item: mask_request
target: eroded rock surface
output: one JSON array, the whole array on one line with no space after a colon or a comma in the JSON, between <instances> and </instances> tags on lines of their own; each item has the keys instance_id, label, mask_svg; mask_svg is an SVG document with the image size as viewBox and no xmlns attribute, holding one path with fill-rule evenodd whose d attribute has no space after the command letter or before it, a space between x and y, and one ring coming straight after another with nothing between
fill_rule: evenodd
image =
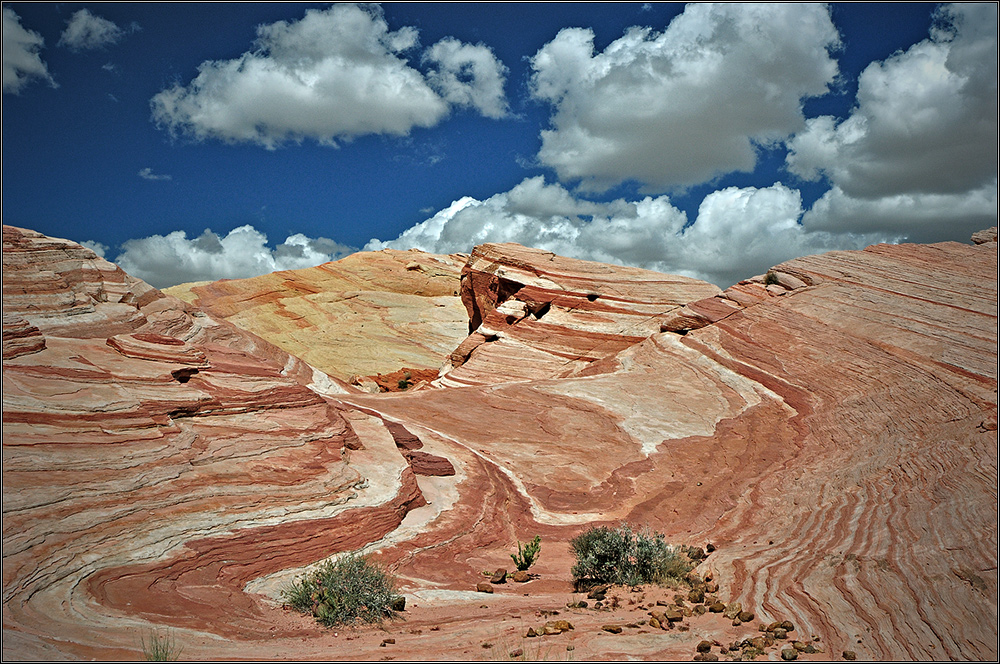
<instances>
[{"instance_id":1,"label":"eroded rock surface","mask_svg":"<svg viewBox=\"0 0 1000 664\"><path fill-rule=\"evenodd\" d=\"M698 300L718 292L718 287L699 280L638 269L561 257L552 253L508 243L477 245L462 272L462 300L468 312L470 336L451 353L437 385L456 386L567 377L593 370L595 365L640 342L659 329L659 318L692 300Z\"/></svg>"},{"instance_id":2,"label":"eroded rock surface","mask_svg":"<svg viewBox=\"0 0 1000 664\"><path fill-rule=\"evenodd\" d=\"M56 298L60 257L24 266L11 284L38 284L44 309L31 314L27 285L4 295L4 649L6 656L136 658L138 636L151 625L173 629L188 658L363 659L386 653L411 660L496 658L498 634L517 640L561 609L575 629L538 637L579 659L691 659L701 640L730 644L762 637L754 623L791 622L796 640L818 637L824 651L796 655L806 661L849 650L862 659L993 659L997 658L997 250L995 230L968 244L900 245L798 258L721 292L702 282L570 260L510 244L478 247L465 269L462 296L471 313L438 388L374 395L318 390L311 369L258 339L146 289L110 265L94 263L108 293L129 292L145 305L107 309L89 279ZM624 520L663 532L671 542L706 548L704 603L671 609L676 620L652 629L646 609L669 599L659 590L608 589L600 610L572 600L570 539L588 527ZM396 571L406 598L406 622L340 635L280 608L280 588L304 567L336 551L363 548ZM542 553L525 582L497 584L489 595L474 590L537 533ZM499 652L540 653L524 638ZM55 241L12 232L12 245Z\"/></svg>"},{"instance_id":3,"label":"eroded rock surface","mask_svg":"<svg viewBox=\"0 0 1000 664\"><path fill-rule=\"evenodd\" d=\"M3 500L3 597L4 659L58 655L58 643L73 643L77 653L96 652L107 658L134 639L137 619L199 629L208 624L221 635L261 622L253 601L242 593L242 584L254 577L360 546L395 528L409 509L424 503L412 471L380 418L346 410L323 395L348 391L343 386L263 340L199 312L133 278L81 246L4 225Z\"/></svg>"},{"instance_id":4,"label":"eroded rock surface","mask_svg":"<svg viewBox=\"0 0 1000 664\"><path fill-rule=\"evenodd\" d=\"M466 336L467 317L459 297L459 277L466 255L438 255L417 251L384 250L377 252L362 252L316 267L291 271L281 271L254 278L182 285L164 290L218 318L225 319L264 338L330 375L348 382L352 376L374 376L403 369L437 371L448 353Z\"/></svg>"}]
</instances>

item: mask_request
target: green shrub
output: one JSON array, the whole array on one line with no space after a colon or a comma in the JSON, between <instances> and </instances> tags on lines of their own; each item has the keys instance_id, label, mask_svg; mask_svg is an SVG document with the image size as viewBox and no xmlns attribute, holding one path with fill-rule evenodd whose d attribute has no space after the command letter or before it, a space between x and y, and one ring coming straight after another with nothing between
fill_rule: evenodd
<instances>
[{"instance_id":1,"label":"green shrub","mask_svg":"<svg viewBox=\"0 0 1000 664\"><path fill-rule=\"evenodd\" d=\"M141 646L145 661L176 661L179 657L182 648L177 647L175 640L171 635L164 636L153 630L150 634L150 641L147 643L144 637L140 637Z\"/></svg>"},{"instance_id":2,"label":"green shrub","mask_svg":"<svg viewBox=\"0 0 1000 664\"><path fill-rule=\"evenodd\" d=\"M328 627L359 622L377 623L396 615L393 605L399 600L395 577L366 556L352 553L331 561L326 561L316 570L304 578L299 578L283 591L283 598L291 606L300 612L312 614L319 622Z\"/></svg>"},{"instance_id":3,"label":"green shrub","mask_svg":"<svg viewBox=\"0 0 1000 664\"><path fill-rule=\"evenodd\" d=\"M779 283L777 273L772 270L765 273L764 284L767 285L776 285Z\"/></svg>"},{"instance_id":4,"label":"green shrub","mask_svg":"<svg viewBox=\"0 0 1000 664\"><path fill-rule=\"evenodd\" d=\"M577 587L607 583L625 585L638 585L648 583L663 583L669 580L679 581L693 568L693 564L683 553L666 543L664 536L645 529L635 533L629 525L624 523L616 528L602 526L591 528L569 542L577 561L571 571Z\"/></svg>"},{"instance_id":5,"label":"green shrub","mask_svg":"<svg viewBox=\"0 0 1000 664\"><path fill-rule=\"evenodd\" d=\"M533 540L522 547L522 543L518 542L518 554L511 554L511 557L518 571L527 571L534 563L540 550L540 536L536 535Z\"/></svg>"}]
</instances>

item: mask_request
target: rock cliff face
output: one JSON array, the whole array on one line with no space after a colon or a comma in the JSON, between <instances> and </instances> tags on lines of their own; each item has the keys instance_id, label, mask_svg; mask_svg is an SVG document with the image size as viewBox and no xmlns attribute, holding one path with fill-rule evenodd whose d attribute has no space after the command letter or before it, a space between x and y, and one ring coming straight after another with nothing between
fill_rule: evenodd
<instances>
[{"instance_id":1,"label":"rock cliff face","mask_svg":"<svg viewBox=\"0 0 1000 664\"><path fill-rule=\"evenodd\" d=\"M469 313L435 388L374 396L349 392L305 363L217 318L164 296L76 245L4 228L4 657L135 657L142 629L169 627L190 658L371 658L383 633L356 632L349 640L286 614L274 603L281 586L307 564L333 552L365 546L398 573L408 600L406 624L390 627L406 659L508 657L477 646L495 640L504 618L564 608L571 595L569 539L591 525L628 521L664 532L672 543L718 547L699 568L714 575L721 596L750 608L761 622L791 619L801 634L820 636L828 660L849 649L863 659L995 659L997 655L997 229L976 235L977 244L883 245L792 260L723 291L694 280L571 260L513 245L478 246L462 270L461 297ZM751 637L706 615L691 632L601 631L610 618L591 609L570 609L577 630L562 635L578 659L690 659L699 640ZM469 592L535 533L543 538L537 579L485 596Z\"/></svg>"},{"instance_id":2,"label":"rock cliff face","mask_svg":"<svg viewBox=\"0 0 1000 664\"><path fill-rule=\"evenodd\" d=\"M212 315L268 339L287 352L334 377L347 381L354 375L369 376L405 369L438 370L444 357L466 336L467 318L459 297L459 277L466 255L443 256L417 251L386 250L378 252L363 252L309 269L277 272L255 278L183 285L164 290Z\"/></svg>"}]
</instances>

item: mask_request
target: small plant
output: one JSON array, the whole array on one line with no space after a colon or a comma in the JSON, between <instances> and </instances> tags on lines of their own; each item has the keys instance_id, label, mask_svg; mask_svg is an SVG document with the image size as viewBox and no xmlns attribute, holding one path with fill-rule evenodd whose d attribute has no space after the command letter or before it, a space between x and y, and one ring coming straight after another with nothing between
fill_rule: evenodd
<instances>
[{"instance_id":1,"label":"small plant","mask_svg":"<svg viewBox=\"0 0 1000 664\"><path fill-rule=\"evenodd\" d=\"M162 636L154 630L150 632L149 644L144 637L140 637L141 647L145 661L176 661L179 657L182 648L177 647L176 643L172 636Z\"/></svg>"},{"instance_id":2,"label":"small plant","mask_svg":"<svg viewBox=\"0 0 1000 664\"><path fill-rule=\"evenodd\" d=\"M623 524L614 529L604 526L592 528L573 539L570 544L577 561L571 571L577 587L606 583L635 586L647 583L663 583L671 580L680 581L694 566L685 554L665 542L664 535L644 529L636 534L628 524Z\"/></svg>"},{"instance_id":3,"label":"small plant","mask_svg":"<svg viewBox=\"0 0 1000 664\"><path fill-rule=\"evenodd\" d=\"M341 557L334 561L325 561L315 571L303 578L299 578L283 591L283 599L293 608L303 613L310 613L321 623L328 627L355 623L359 621L378 624L387 618L394 618L396 614L395 608L400 598L396 589L396 579L381 566L369 560L367 556L352 553Z\"/></svg>"},{"instance_id":4,"label":"small plant","mask_svg":"<svg viewBox=\"0 0 1000 664\"><path fill-rule=\"evenodd\" d=\"M765 274L764 281L764 285L776 285L779 283L777 274L775 271L771 270Z\"/></svg>"},{"instance_id":5,"label":"small plant","mask_svg":"<svg viewBox=\"0 0 1000 664\"><path fill-rule=\"evenodd\" d=\"M518 571L526 571L533 565L540 551L540 536L536 535L531 542L524 545L518 542L518 554L511 554L511 557Z\"/></svg>"},{"instance_id":6,"label":"small plant","mask_svg":"<svg viewBox=\"0 0 1000 664\"><path fill-rule=\"evenodd\" d=\"M398 389L404 390L408 389L411 385L410 381L405 378L398 380L397 385Z\"/></svg>"}]
</instances>

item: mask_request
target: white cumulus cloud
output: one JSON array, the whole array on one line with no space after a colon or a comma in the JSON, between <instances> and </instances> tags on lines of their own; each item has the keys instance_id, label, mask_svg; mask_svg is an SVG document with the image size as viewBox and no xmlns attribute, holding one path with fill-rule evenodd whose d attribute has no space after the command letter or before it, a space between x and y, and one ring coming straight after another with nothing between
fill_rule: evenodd
<instances>
[{"instance_id":1,"label":"white cumulus cloud","mask_svg":"<svg viewBox=\"0 0 1000 664\"><path fill-rule=\"evenodd\" d=\"M475 107L486 117L499 118L507 116L507 104L504 92L504 86L507 70L487 46L466 44L449 37L439 41L424 54L424 61L438 65L428 73L428 82L445 100L454 105Z\"/></svg>"},{"instance_id":2,"label":"white cumulus cloud","mask_svg":"<svg viewBox=\"0 0 1000 664\"><path fill-rule=\"evenodd\" d=\"M34 78L42 79L54 87L57 87L39 53L44 44L44 39L36 32L24 28L21 24L20 18L10 7L4 6L2 10L2 92L17 94L28 81Z\"/></svg>"},{"instance_id":3,"label":"white cumulus cloud","mask_svg":"<svg viewBox=\"0 0 1000 664\"><path fill-rule=\"evenodd\" d=\"M207 229L199 237L189 239L184 231L175 231L164 236L156 235L126 241L114 262L126 271L158 288L164 288L181 283L252 277L280 270L300 269L339 259L354 250L327 238L311 238L299 233L287 237L284 242L273 249L267 247L267 236L248 224L221 236Z\"/></svg>"},{"instance_id":4,"label":"white cumulus cloud","mask_svg":"<svg viewBox=\"0 0 1000 664\"><path fill-rule=\"evenodd\" d=\"M453 104L473 106L492 118L505 109L502 87L504 69L487 47L465 46L448 39L429 59L440 65L430 80L409 64L403 54L418 47L417 29L408 26L391 32L378 6L336 5L324 10L308 10L301 20L259 26L256 47L236 59L202 62L197 77L186 86L176 85L155 95L151 101L154 122L176 134L186 134L198 140L213 138L229 142L251 142L272 149L285 142L312 139L329 146L365 134L406 135L413 127L432 127L449 114Z\"/></svg>"},{"instance_id":5,"label":"white cumulus cloud","mask_svg":"<svg viewBox=\"0 0 1000 664\"><path fill-rule=\"evenodd\" d=\"M688 225L687 215L672 205L668 196L598 203L579 198L559 184L547 184L541 176L526 179L512 189L481 201L467 196L389 241L371 240L365 250L418 248L435 253L467 252L483 242L515 242L572 257L633 266L701 278L724 287L764 271L771 266L797 256L837 249L857 249L893 237L810 231L798 223L803 211L799 192L778 183L766 188L728 188L706 195L693 224Z\"/></svg>"},{"instance_id":6,"label":"white cumulus cloud","mask_svg":"<svg viewBox=\"0 0 1000 664\"><path fill-rule=\"evenodd\" d=\"M664 191L704 182L729 172L754 170L758 146L783 140L803 128L802 99L825 94L839 71L829 52L841 43L825 4L696 4L691 4L661 32L635 27L595 55L592 29L566 28L532 57L533 76L531 82L533 96L553 105L552 129L543 130L539 161L555 170L561 181L579 180L585 189L603 190L623 181L636 180L652 191Z\"/></svg>"},{"instance_id":7,"label":"white cumulus cloud","mask_svg":"<svg viewBox=\"0 0 1000 664\"><path fill-rule=\"evenodd\" d=\"M802 220L810 228L840 231L853 228L893 231L904 229L913 240L929 241L967 235L979 228L996 224L997 158L997 7L995 3L942 6L929 38L880 62L872 62L860 75L856 108L842 122L828 115L810 119L805 129L788 142L787 169L805 179L827 178L833 186Z\"/></svg>"},{"instance_id":8,"label":"white cumulus cloud","mask_svg":"<svg viewBox=\"0 0 1000 664\"><path fill-rule=\"evenodd\" d=\"M126 32L113 22L93 14L88 9L80 9L72 15L57 45L67 47L74 51L96 49L116 43L121 39Z\"/></svg>"}]
</instances>

